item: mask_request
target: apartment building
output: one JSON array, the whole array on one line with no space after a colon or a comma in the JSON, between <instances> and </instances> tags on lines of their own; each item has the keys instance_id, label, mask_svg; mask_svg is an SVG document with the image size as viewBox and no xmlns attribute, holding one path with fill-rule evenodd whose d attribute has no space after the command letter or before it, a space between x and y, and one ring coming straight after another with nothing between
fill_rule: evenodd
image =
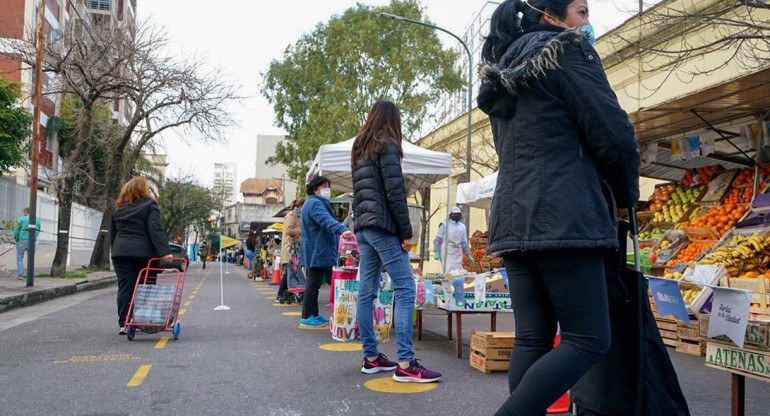
<instances>
[{"instance_id":1,"label":"apartment building","mask_svg":"<svg viewBox=\"0 0 770 416\"><path fill-rule=\"evenodd\" d=\"M226 162L214 164L213 181L212 189L215 195L220 195L223 199L223 204L225 207L233 204L236 200L235 188L237 167L236 169L236 163Z\"/></svg>"}]
</instances>

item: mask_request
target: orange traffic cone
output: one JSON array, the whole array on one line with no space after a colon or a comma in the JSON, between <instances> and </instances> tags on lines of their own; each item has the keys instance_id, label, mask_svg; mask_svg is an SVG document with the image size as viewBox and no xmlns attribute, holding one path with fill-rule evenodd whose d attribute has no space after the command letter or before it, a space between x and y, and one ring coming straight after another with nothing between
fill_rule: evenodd
<instances>
[{"instance_id":1,"label":"orange traffic cone","mask_svg":"<svg viewBox=\"0 0 770 416\"><path fill-rule=\"evenodd\" d=\"M272 273L272 281L269 283L272 285L279 285L281 281L281 276L280 257L276 255L274 261Z\"/></svg>"}]
</instances>

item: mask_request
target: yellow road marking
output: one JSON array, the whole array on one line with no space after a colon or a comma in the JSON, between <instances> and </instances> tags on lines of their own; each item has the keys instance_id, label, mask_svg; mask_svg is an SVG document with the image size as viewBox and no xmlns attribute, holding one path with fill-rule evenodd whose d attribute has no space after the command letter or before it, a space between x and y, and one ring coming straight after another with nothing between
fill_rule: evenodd
<instances>
[{"instance_id":1,"label":"yellow road marking","mask_svg":"<svg viewBox=\"0 0 770 416\"><path fill-rule=\"evenodd\" d=\"M180 309L178 313L178 315L184 315L186 313L186 309L182 308L184 309Z\"/></svg>"},{"instance_id":2,"label":"yellow road marking","mask_svg":"<svg viewBox=\"0 0 770 416\"><path fill-rule=\"evenodd\" d=\"M392 377L386 377L369 380L363 384L367 389L378 392L387 393L405 394L426 392L434 389L437 387L437 383L403 383L395 381Z\"/></svg>"},{"instance_id":3,"label":"yellow road marking","mask_svg":"<svg viewBox=\"0 0 770 416\"><path fill-rule=\"evenodd\" d=\"M280 307L293 307L302 306L300 305L295 303L287 304L273 303L273 306Z\"/></svg>"},{"instance_id":4,"label":"yellow road marking","mask_svg":"<svg viewBox=\"0 0 770 416\"><path fill-rule=\"evenodd\" d=\"M111 354L109 355L95 355L77 356L73 356L68 360L56 360L53 362L57 364L72 363L78 363L101 362L123 361L132 360L138 360L142 358L131 354Z\"/></svg>"},{"instance_id":5,"label":"yellow road marking","mask_svg":"<svg viewBox=\"0 0 770 416\"><path fill-rule=\"evenodd\" d=\"M185 306L189 306L192 304L188 301L186 301L184 305Z\"/></svg>"},{"instance_id":6,"label":"yellow road marking","mask_svg":"<svg viewBox=\"0 0 770 416\"><path fill-rule=\"evenodd\" d=\"M127 385L127 387L136 387L140 386L148 374L152 367L152 365L142 365L137 371Z\"/></svg>"},{"instance_id":7,"label":"yellow road marking","mask_svg":"<svg viewBox=\"0 0 770 416\"><path fill-rule=\"evenodd\" d=\"M157 349L161 349L165 347L169 339L168 335L164 337L162 337L157 343L154 348Z\"/></svg>"},{"instance_id":8,"label":"yellow road marking","mask_svg":"<svg viewBox=\"0 0 770 416\"><path fill-rule=\"evenodd\" d=\"M307 326L299 325L298 327L299 329L308 330L329 330L329 326L327 323L326 325L320 326Z\"/></svg>"},{"instance_id":9,"label":"yellow road marking","mask_svg":"<svg viewBox=\"0 0 770 416\"><path fill-rule=\"evenodd\" d=\"M289 316L301 316L302 314L302 312L300 311L293 311L291 312L286 312L282 313L282 315Z\"/></svg>"},{"instance_id":10,"label":"yellow road marking","mask_svg":"<svg viewBox=\"0 0 770 416\"><path fill-rule=\"evenodd\" d=\"M67 360L56 360L55 359L54 364L60 364L69 363L69 361Z\"/></svg>"},{"instance_id":11,"label":"yellow road marking","mask_svg":"<svg viewBox=\"0 0 770 416\"><path fill-rule=\"evenodd\" d=\"M190 295L192 296L189 296L190 301L191 300L195 298L195 295Z\"/></svg>"}]
</instances>

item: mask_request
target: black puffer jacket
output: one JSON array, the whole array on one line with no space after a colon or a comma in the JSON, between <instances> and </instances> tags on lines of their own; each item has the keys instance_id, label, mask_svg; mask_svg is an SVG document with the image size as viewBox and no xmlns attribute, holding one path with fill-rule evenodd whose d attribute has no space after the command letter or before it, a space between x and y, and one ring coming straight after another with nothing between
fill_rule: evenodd
<instances>
[{"instance_id":1,"label":"black puffer jacket","mask_svg":"<svg viewBox=\"0 0 770 416\"><path fill-rule=\"evenodd\" d=\"M376 228L396 235L401 240L412 238L412 231L406 199L406 190L397 147L394 143L389 143L386 153L378 153L369 160L358 160L352 167L352 172L354 191L354 198L353 205L356 231L369 228Z\"/></svg>"},{"instance_id":2,"label":"black puffer jacket","mask_svg":"<svg viewBox=\"0 0 770 416\"><path fill-rule=\"evenodd\" d=\"M479 107L490 116L500 169L491 211L488 251L495 254L516 250L539 250L589 248L618 248L615 207L628 207L639 199L640 157L632 126L609 84L596 51L579 32L550 26L537 26L529 30L510 46L498 65L483 65L480 70L482 85L478 98Z\"/></svg>"}]
</instances>

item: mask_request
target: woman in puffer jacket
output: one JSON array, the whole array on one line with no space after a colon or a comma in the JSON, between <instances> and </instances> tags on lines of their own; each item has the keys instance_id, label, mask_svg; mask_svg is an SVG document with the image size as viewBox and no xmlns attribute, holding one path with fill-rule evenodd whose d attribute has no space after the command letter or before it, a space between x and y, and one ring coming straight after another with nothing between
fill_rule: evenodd
<instances>
[{"instance_id":1,"label":"woman in puffer jacket","mask_svg":"<svg viewBox=\"0 0 770 416\"><path fill-rule=\"evenodd\" d=\"M492 15L490 33L483 46L480 74L482 85L478 98L479 108L489 115L500 168L490 218L488 253L504 256L516 323L516 341L512 354L509 375L510 396L496 414L515 416L545 415L546 408L572 386L608 351L610 343L609 315L604 266L605 252L618 249L616 209L631 207L639 198L640 157L632 126L610 86L593 43L587 0L505 0ZM563 340L557 348L551 347L559 324Z\"/></svg>"},{"instance_id":2,"label":"woman in puffer jacket","mask_svg":"<svg viewBox=\"0 0 770 416\"><path fill-rule=\"evenodd\" d=\"M368 374L395 370L393 378L400 382L435 382L441 378L441 374L427 369L416 361L412 345L412 319L416 289L408 254L413 245L412 231L406 199L406 190L401 165L403 155L400 111L391 101L380 101L373 106L353 145L351 159L354 194L355 229L360 251L359 287L357 315L364 355L361 372ZM394 324L396 333L398 362L394 362L378 351L373 322L373 308L383 266L390 276L395 297Z\"/></svg>"}]
</instances>

